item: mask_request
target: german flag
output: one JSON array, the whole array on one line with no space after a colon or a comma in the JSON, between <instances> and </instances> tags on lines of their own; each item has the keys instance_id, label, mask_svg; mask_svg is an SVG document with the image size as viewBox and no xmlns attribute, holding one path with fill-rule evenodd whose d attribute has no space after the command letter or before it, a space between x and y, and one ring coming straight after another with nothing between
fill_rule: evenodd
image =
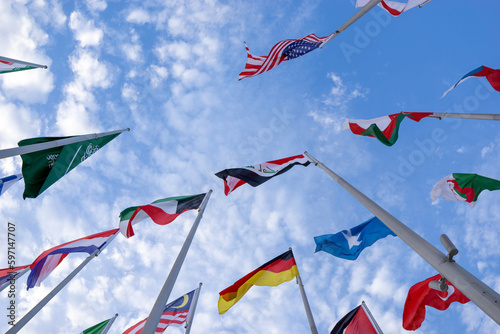
<instances>
[{"instance_id":1,"label":"german flag","mask_svg":"<svg viewBox=\"0 0 500 334\"><path fill-rule=\"evenodd\" d=\"M218 304L219 314L223 314L244 296L244 295L253 285L262 286L277 286L284 282L292 280L295 276L299 274L293 254L291 250L289 250L261 266L240 279L231 286L220 292L220 296Z\"/></svg>"}]
</instances>

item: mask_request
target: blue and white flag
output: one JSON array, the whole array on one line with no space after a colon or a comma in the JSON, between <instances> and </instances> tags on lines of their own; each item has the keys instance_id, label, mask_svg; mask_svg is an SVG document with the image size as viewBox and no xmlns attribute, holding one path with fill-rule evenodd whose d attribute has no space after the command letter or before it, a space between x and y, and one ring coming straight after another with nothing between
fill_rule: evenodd
<instances>
[{"instance_id":1,"label":"blue and white flag","mask_svg":"<svg viewBox=\"0 0 500 334\"><path fill-rule=\"evenodd\" d=\"M319 236L315 237L316 247L315 253L321 250L335 256L350 260L356 260L363 249L372 245L378 240L390 235L397 236L391 230L376 217L374 217L369 220L349 230L344 230L338 233Z\"/></svg>"},{"instance_id":2,"label":"blue and white flag","mask_svg":"<svg viewBox=\"0 0 500 334\"><path fill-rule=\"evenodd\" d=\"M0 179L0 195L2 195L15 183L23 178L22 174L17 174L9 176Z\"/></svg>"}]
</instances>

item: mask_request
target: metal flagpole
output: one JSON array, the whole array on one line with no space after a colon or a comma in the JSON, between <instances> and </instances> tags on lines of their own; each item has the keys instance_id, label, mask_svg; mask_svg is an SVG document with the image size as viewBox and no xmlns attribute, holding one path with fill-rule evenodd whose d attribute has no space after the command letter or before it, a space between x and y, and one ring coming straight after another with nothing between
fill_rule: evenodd
<instances>
[{"instance_id":1,"label":"metal flagpole","mask_svg":"<svg viewBox=\"0 0 500 334\"><path fill-rule=\"evenodd\" d=\"M83 141L102 137L119 133L131 130L128 128L126 129L106 132L100 133L77 136L75 136L68 138L46 142L29 145L18 147L8 149L0 150L0 159L34 152L65 145Z\"/></svg>"},{"instance_id":2,"label":"metal flagpole","mask_svg":"<svg viewBox=\"0 0 500 334\"><path fill-rule=\"evenodd\" d=\"M500 120L500 114L483 114L463 113L434 113L430 115L427 117L432 117L440 119L444 117L451 118L473 119L482 120Z\"/></svg>"},{"instance_id":3,"label":"metal flagpole","mask_svg":"<svg viewBox=\"0 0 500 334\"><path fill-rule=\"evenodd\" d=\"M370 319L370 320L376 329L379 334L383 334L383 333L381 329L371 313L369 309L364 301L362 301L362 306L366 313Z\"/></svg>"},{"instance_id":4,"label":"metal flagpole","mask_svg":"<svg viewBox=\"0 0 500 334\"><path fill-rule=\"evenodd\" d=\"M296 281L299 286L303 302L308 320L311 331L312 334L318 334L318 333L314 320L307 298L300 275L301 274L297 274L296 279ZM289 248L290 252L292 249L290 246Z\"/></svg>"},{"instance_id":5,"label":"metal flagpole","mask_svg":"<svg viewBox=\"0 0 500 334\"><path fill-rule=\"evenodd\" d=\"M15 281L22 276L28 271L30 270L30 269L29 265L27 268L25 268L20 272L18 274L14 276L13 280ZM0 288L0 292L3 291L6 287L10 285L11 284L5 284L4 286ZM13 279L6 281L8 282L12 280Z\"/></svg>"},{"instance_id":6,"label":"metal flagpole","mask_svg":"<svg viewBox=\"0 0 500 334\"><path fill-rule=\"evenodd\" d=\"M401 222L339 176L309 154L305 151L305 155L309 157L318 167L322 169L336 181L370 211L376 216L400 238L404 242L440 273L444 277L448 280L460 291L472 301L484 312L498 324L500 325L500 295L469 272L456 263L452 258L452 251L445 246L450 253L448 257L445 255L415 232Z\"/></svg>"},{"instance_id":7,"label":"metal flagpole","mask_svg":"<svg viewBox=\"0 0 500 334\"><path fill-rule=\"evenodd\" d=\"M98 256L107 245L115 238L119 231L117 231L114 235L109 238L107 242L97 249L90 255L70 274L62 281L45 297L34 307L30 311L4 334L12 334L16 333L30 321L51 299L70 282L72 278L82 270L93 258Z\"/></svg>"},{"instance_id":8,"label":"metal flagpole","mask_svg":"<svg viewBox=\"0 0 500 334\"><path fill-rule=\"evenodd\" d=\"M155 333L156 328L161 318L161 316L166 305L172 289L179 273L181 267L189 249L191 243L203 214L209 198L213 190L209 190L204 199L203 202L198 210L198 214L174 264L163 286L151 311L141 332L143 334L151 334Z\"/></svg>"},{"instance_id":9,"label":"metal flagpole","mask_svg":"<svg viewBox=\"0 0 500 334\"><path fill-rule=\"evenodd\" d=\"M47 67L46 65L42 65L33 63L31 63L19 60L9 58L0 56L0 60L2 60L8 62L13 62L25 65L30 66L41 68L42 68L46 69Z\"/></svg>"},{"instance_id":10,"label":"metal flagpole","mask_svg":"<svg viewBox=\"0 0 500 334\"><path fill-rule=\"evenodd\" d=\"M192 322L197 304L202 283L200 281L199 286L195 293L186 322L185 329L185 334L189 334L191 329Z\"/></svg>"},{"instance_id":11,"label":"metal flagpole","mask_svg":"<svg viewBox=\"0 0 500 334\"><path fill-rule=\"evenodd\" d=\"M108 332L116 318L117 318L118 314L117 312L114 317L110 319L110 320L106 326L100 334L106 334Z\"/></svg>"},{"instance_id":12,"label":"metal flagpole","mask_svg":"<svg viewBox=\"0 0 500 334\"><path fill-rule=\"evenodd\" d=\"M321 48L335 37L346 29L353 23L368 12L371 9L383 0L370 0L366 5L362 7L359 11L346 22L340 26L340 28L330 35L331 36L318 47Z\"/></svg>"}]
</instances>

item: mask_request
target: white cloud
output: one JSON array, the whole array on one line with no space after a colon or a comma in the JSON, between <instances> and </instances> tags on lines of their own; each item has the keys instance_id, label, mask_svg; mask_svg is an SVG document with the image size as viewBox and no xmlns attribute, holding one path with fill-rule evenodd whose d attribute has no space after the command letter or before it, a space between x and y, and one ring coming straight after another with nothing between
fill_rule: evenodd
<instances>
[{"instance_id":1,"label":"white cloud","mask_svg":"<svg viewBox=\"0 0 500 334\"><path fill-rule=\"evenodd\" d=\"M90 11L104 11L107 7L107 1L105 0L85 0L86 4Z\"/></svg>"},{"instance_id":2,"label":"white cloud","mask_svg":"<svg viewBox=\"0 0 500 334\"><path fill-rule=\"evenodd\" d=\"M132 10L127 16L126 19L129 23L143 24L151 22L151 18L149 13L145 10L141 8L140 8Z\"/></svg>"},{"instance_id":3,"label":"white cloud","mask_svg":"<svg viewBox=\"0 0 500 334\"><path fill-rule=\"evenodd\" d=\"M75 39L78 41L81 47L94 46L98 46L101 42L103 38L103 33L102 29L95 27L94 20L87 20L81 12L75 11L70 16L69 27L73 30Z\"/></svg>"}]
</instances>

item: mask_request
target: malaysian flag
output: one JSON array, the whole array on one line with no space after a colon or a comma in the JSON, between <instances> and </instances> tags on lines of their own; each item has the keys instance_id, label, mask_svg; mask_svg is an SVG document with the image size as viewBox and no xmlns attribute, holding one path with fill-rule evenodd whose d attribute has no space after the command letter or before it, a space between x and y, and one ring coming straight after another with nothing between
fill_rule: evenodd
<instances>
[{"instance_id":1,"label":"malaysian flag","mask_svg":"<svg viewBox=\"0 0 500 334\"><path fill-rule=\"evenodd\" d=\"M155 333L163 333L169 325L179 327L187 320L191 307L192 301L198 288L188 293L168 304L166 306L163 312L159 323L156 328ZM140 334L148 318L146 318L130 328L123 332L123 334Z\"/></svg>"},{"instance_id":2,"label":"malaysian flag","mask_svg":"<svg viewBox=\"0 0 500 334\"><path fill-rule=\"evenodd\" d=\"M247 60L245 68L239 75L238 81L240 80L260 74L270 70L281 63L283 61L296 58L316 49L324 42L328 39L329 36L322 37L318 37L314 34L311 34L298 39L290 39L281 41L274 45L268 56L255 56L251 54L245 42L245 45L247 52Z\"/></svg>"}]
</instances>

